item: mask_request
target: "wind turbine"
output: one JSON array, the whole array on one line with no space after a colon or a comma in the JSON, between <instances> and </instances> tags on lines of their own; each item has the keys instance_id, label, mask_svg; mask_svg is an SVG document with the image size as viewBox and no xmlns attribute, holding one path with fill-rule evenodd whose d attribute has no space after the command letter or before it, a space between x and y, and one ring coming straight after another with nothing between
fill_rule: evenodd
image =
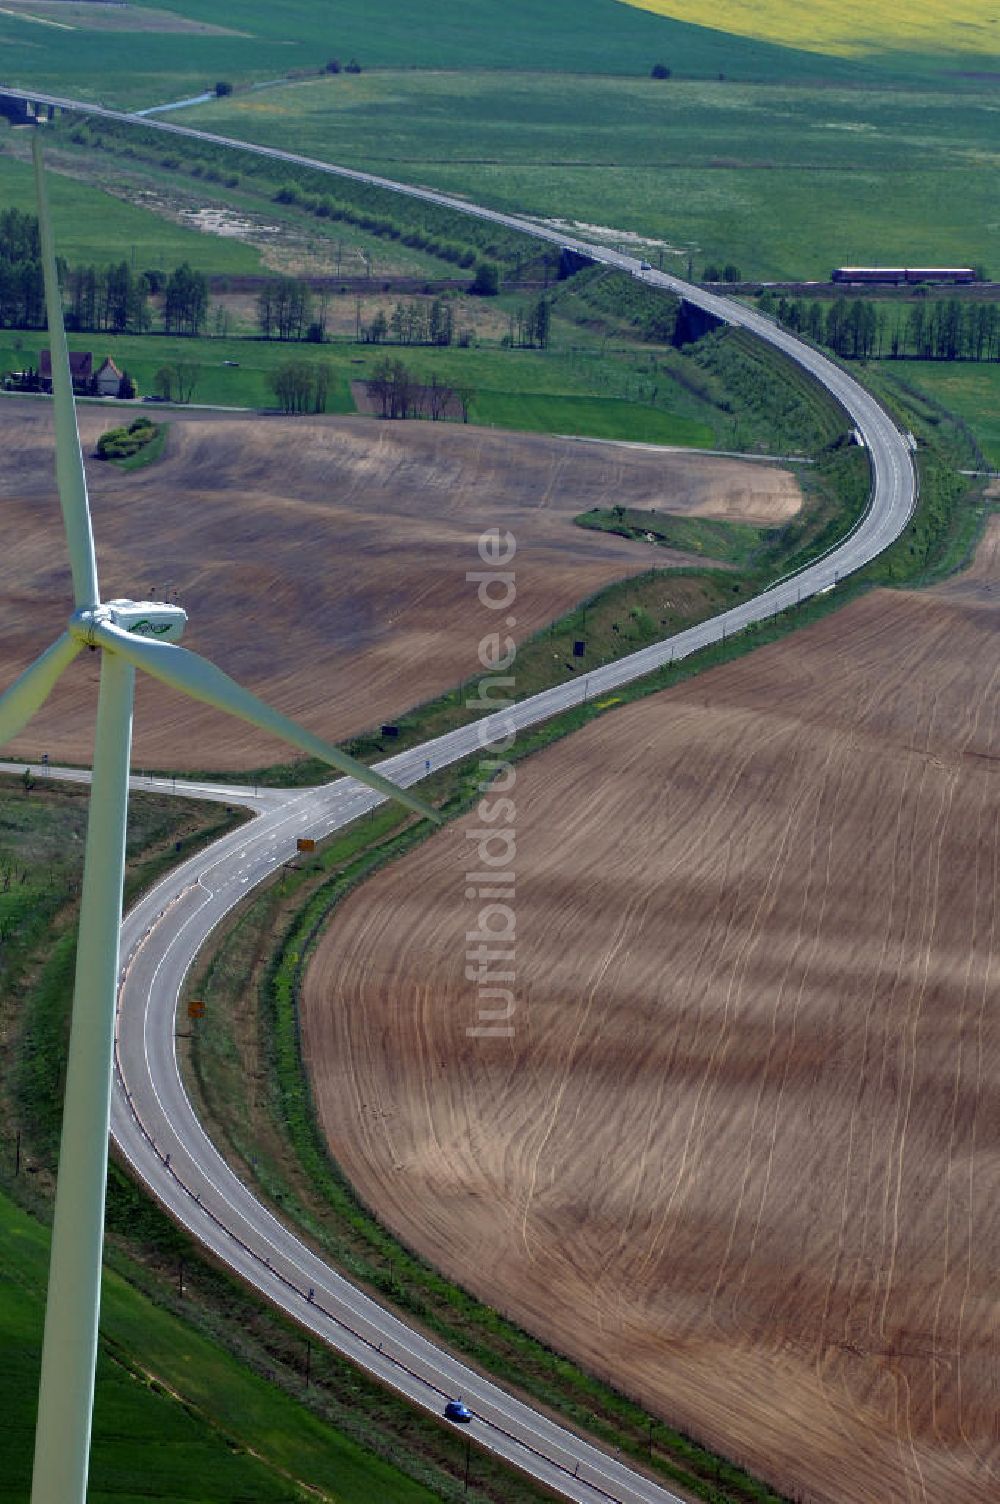
<instances>
[{"instance_id":1,"label":"wind turbine","mask_svg":"<svg viewBox=\"0 0 1000 1504\"><path fill-rule=\"evenodd\" d=\"M115 1007L118 970L134 681L136 667L185 693L270 732L428 818L439 819L430 807L274 710L200 656L176 645L188 618L180 607L160 602L117 600L101 603L84 467L75 411L40 144L36 134L33 147L53 385L57 481L72 570L74 606L66 631L0 696L0 746L15 736L44 702L62 673L83 647L102 651L101 672L62 1132L52 1237L31 1504L85 1504L98 1328Z\"/></svg>"}]
</instances>

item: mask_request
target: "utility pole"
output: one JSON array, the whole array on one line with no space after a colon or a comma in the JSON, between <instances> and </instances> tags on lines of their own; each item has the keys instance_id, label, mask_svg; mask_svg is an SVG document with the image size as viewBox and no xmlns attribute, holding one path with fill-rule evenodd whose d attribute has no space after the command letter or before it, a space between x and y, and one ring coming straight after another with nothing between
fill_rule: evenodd
<instances>
[{"instance_id":1,"label":"utility pole","mask_svg":"<svg viewBox=\"0 0 1000 1504\"><path fill-rule=\"evenodd\" d=\"M306 1344L305 1367L305 1386L307 1389L310 1385L311 1375L311 1342L307 1339Z\"/></svg>"}]
</instances>

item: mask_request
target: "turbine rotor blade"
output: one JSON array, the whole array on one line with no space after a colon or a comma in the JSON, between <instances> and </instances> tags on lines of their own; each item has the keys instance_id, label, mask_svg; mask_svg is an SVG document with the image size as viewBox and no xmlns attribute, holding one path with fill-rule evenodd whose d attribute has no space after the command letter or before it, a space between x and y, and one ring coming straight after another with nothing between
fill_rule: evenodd
<instances>
[{"instance_id":1,"label":"turbine rotor blade","mask_svg":"<svg viewBox=\"0 0 1000 1504\"><path fill-rule=\"evenodd\" d=\"M239 685L222 671L197 654L178 646L135 636L101 622L92 628L92 640L104 647L118 653L139 668L173 688L259 727L327 763L386 797L397 801L424 817L440 823L440 817L431 806L294 722Z\"/></svg>"},{"instance_id":2,"label":"turbine rotor blade","mask_svg":"<svg viewBox=\"0 0 1000 1504\"><path fill-rule=\"evenodd\" d=\"M56 474L72 573L76 608L92 608L100 602L93 537L82 451L77 424L70 367L64 328L40 139L37 126L32 141L51 363L56 449Z\"/></svg>"},{"instance_id":3,"label":"turbine rotor blade","mask_svg":"<svg viewBox=\"0 0 1000 1504\"><path fill-rule=\"evenodd\" d=\"M26 669L0 698L0 745L12 740L29 721L47 698L58 679L80 650L81 644L66 632Z\"/></svg>"}]
</instances>

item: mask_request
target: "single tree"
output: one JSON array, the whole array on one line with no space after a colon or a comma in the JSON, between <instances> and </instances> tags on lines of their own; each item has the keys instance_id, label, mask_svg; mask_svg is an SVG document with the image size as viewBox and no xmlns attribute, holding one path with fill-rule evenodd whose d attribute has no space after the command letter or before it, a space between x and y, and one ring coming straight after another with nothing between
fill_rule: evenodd
<instances>
[{"instance_id":1,"label":"single tree","mask_svg":"<svg viewBox=\"0 0 1000 1504\"><path fill-rule=\"evenodd\" d=\"M328 395L332 377L332 372L330 364L325 361L312 365L312 399L313 411L318 413L326 411Z\"/></svg>"},{"instance_id":2,"label":"single tree","mask_svg":"<svg viewBox=\"0 0 1000 1504\"><path fill-rule=\"evenodd\" d=\"M191 360L180 359L173 363L177 390L178 401L184 404L190 403L200 375L200 368Z\"/></svg>"},{"instance_id":3,"label":"single tree","mask_svg":"<svg viewBox=\"0 0 1000 1504\"><path fill-rule=\"evenodd\" d=\"M483 296L497 296L500 286L500 270L498 265L494 262L483 261L478 264L474 278L469 290L473 294Z\"/></svg>"},{"instance_id":4,"label":"single tree","mask_svg":"<svg viewBox=\"0 0 1000 1504\"><path fill-rule=\"evenodd\" d=\"M438 421L446 417L447 413L455 394L452 388L441 382L436 373L432 377L429 385L426 389L426 395L432 421Z\"/></svg>"},{"instance_id":5,"label":"single tree","mask_svg":"<svg viewBox=\"0 0 1000 1504\"><path fill-rule=\"evenodd\" d=\"M454 394L460 406L463 423L469 423L471 407L477 394L474 388L468 385L459 385L454 390Z\"/></svg>"},{"instance_id":6,"label":"single tree","mask_svg":"<svg viewBox=\"0 0 1000 1504\"><path fill-rule=\"evenodd\" d=\"M551 304L549 299L543 297L538 300L535 310L533 334L540 348L547 349L549 342L551 318Z\"/></svg>"}]
</instances>

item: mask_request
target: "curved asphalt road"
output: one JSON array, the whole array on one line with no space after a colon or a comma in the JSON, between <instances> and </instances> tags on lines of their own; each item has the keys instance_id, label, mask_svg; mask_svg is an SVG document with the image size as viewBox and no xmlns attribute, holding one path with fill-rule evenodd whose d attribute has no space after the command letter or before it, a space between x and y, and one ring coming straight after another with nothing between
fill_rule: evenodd
<instances>
[{"instance_id":1,"label":"curved asphalt road","mask_svg":"<svg viewBox=\"0 0 1000 1504\"><path fill-rule=\"evenodd\" d=\"M297 836L325 837L380 801L351 780L303 791L264 791L153 781L159 789L247 804L259 817L177 868L133 909L124 921L111 1135L118 1149L152 1193L207 1249L306 1328L419 1405L439 1416L446 1398L460 1393L476 1416L469 1432L479 1444L497 1453L567 1498L586 1504L680 1504L675 1495L505 1392L394 1317L334 1272L268 1211L233 1173L203 1131L183 1087L175 1047L175 1016L180 987L197 953L222 918L257 884L294 856ZM136 124L246 150L397 191L502 224L558 245L569 245L665 289L770 342L807 370L835 396L867 444L872 468L872 497L865 517L837 547L799 573L712 620L381 763L380 770L403 785L416 784L426 771L480 752L491 742L624 684L831 587L879 553L900 535L915 505L916 485L908 443L873 397L836 364L751 310L661 272L641 270L638 260L463 201L307 158L147 118ZM135 119L84 103L15 90L3 92L113 119ZM133 788L150 787L150 780L134 779Z\"/></svg>"}]
</instances>

